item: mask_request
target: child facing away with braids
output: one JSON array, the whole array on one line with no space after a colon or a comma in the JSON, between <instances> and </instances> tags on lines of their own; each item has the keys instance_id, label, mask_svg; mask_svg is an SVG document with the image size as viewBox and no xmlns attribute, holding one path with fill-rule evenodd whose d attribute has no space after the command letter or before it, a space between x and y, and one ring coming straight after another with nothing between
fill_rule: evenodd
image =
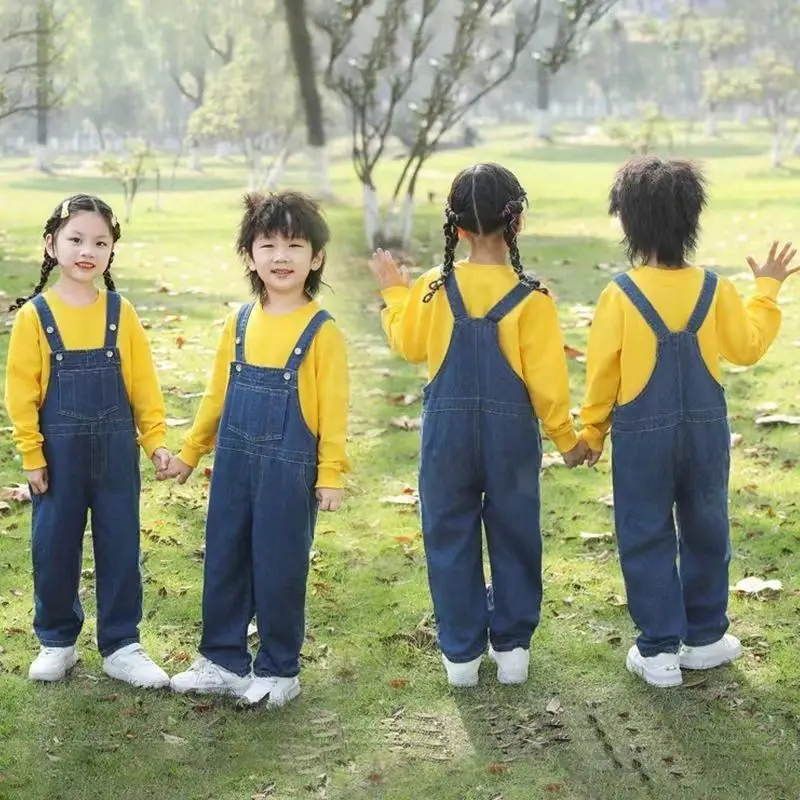
<instances>
[{"instance_id":1,"label":"child facing away with braids","mask_svg":"<svg viewBox=\"0 0 800 800\"><path fill-rule=\"evenodd\" d=\"M610 191L610 212L619 217L633 269L616 277L601 294L591 328L587 357L587 398L581 413L591 466L597 463L610 427L616 534L629 611L641 633L627 655L627 668L655 687L680 686L683 669L698 670L713 668L737 659L743 653L739 640L727 633L728 567L731 555L728 507L730 436L719 357L740 365L755 364L766 352L777 334L782 315L776 301L783 280L800 268L789 269L795 251L774 243L763 266L747 258L756 280L755 293L745 307L731 281L688 263L697 241L700 215L706 203L705 181L700 170L689 162L642 156L622 166Z\"/></svg>"},{"instance_id":2,"label":"child facing away with braids","mask_svg":"<svg viewBox=\"0 0 800 800\"><path fill-rule=\"evenodd\" d=\"M106 674L138 687L167 687L169 676L148 657L138 641L142 610L139 504L140 500L139 445L143 447L158 471L167 468L170 454L164 447L166 429L164 404L146 335L131 304L116 293L110 270L121 228L109 205L94 196L76 195L60 203L45 224L42 275L31 297L17 300L7 362L5 401L32 498L32 551L35 604L34 628L42 648L28 671L32 681L61 681L79 658L75 645L85 619L79 597L84 532L90 512L96 580L97 640ZM94 282L102 275L107 291L98 291ZM52 287L44 291L55 268L59 277Z\"/></svg>"},{"instance_id":3,"label":"child facing away with braids","mask_svg":"<svg viewBox=\"0 0 800 800\"><path fill-rule=\"evenodd\" d=\"M206 530L200 656L191 667L171 679L173 691L228 694L245 704L283 705L300 694L300 653L305 634L304 612L309 559L318 510L337 511L342 499L345 472L349 470L346 448L349 391L346 343L330 314L315 301L322 281L330 232L317 201L300 193L247 194L237 245L255 301L229 316L221 337L208 387L180 454L172 459L165 475L184 483L205 453L215 448ZM254 661L249 653L247 630L255 612L260 642Z\"/></svg>"},{"instance_id":4,"label":"child facing away with braids","mask_svg":"<svg viewBox=\"0 0 800 800\"><path fill-rule=\"evenodd\" d=\"M444 228L446 244L443 265L409 286L408 274L385 252L377 251L370 265L384 297L383 324L393 350L412 363L427 362L429 382L424 391L419 484L424 545L440 646L449 684L460 687L476 686L488 636L489 656L497 665L497 679L504 684L524 683L528 678L530 641L539 621L542 591L539 476L542 458L539 419L571 468L583 462L587 450L574 431L570 410L567 364L555 304L544 288L523 273L517 241L526 204L526 194L513 173L496 164L478 164L460 172L450 188ZM482 559L482 527L486 535L491 571L492 602L488 602ZM468 259L455 263L455 250L461 238L469 245Z\"/></svg>"}]
</instances>

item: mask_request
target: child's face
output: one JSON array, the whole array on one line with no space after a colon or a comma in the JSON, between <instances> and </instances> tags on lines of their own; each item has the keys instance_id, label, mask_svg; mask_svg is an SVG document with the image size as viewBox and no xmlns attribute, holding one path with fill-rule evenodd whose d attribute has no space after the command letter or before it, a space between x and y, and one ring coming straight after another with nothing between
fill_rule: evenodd
<instances>
[{"instance_id":1,"label":"child's face","mask_svg":"<svg viewBox=\"0 0 800 800\"><path fill-rule=\"evenodd\" d=\"M256 272L266 287L267 295L282 295L286 297L302 296L309 273L320 268L322 261L322 254L313 255L311 244L308 240L287 238L277 233L269 236L257 235L253 242L250 269Z\"/></svg>"},{"instance_id":2,"label":"child's face","mask_svg":"<svg viewBox=\"0 0 800 800\"><path fill-rule=\"evenodd\" d=\"M107 267L113 250L113 238L108 224L102 215L95 212L76 212L70 216L66 223L54 236L46 236L45 244L48 254L57 259L62 272L62 277L78 283L90 283L103 274Z\"/></svg>"}]
</instances>

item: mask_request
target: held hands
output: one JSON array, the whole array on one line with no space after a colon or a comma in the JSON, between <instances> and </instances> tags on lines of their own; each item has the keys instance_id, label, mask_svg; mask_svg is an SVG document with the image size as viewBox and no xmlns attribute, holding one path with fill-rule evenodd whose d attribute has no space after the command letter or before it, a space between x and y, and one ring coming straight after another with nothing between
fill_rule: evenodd
<instances>
[{"instance_id":1,"label":"held hands","mask_svg":"<svg viewBox=\"0 0 800 800\"><path fill-rule=\"evenodd\" d=\"M390 252L378 248L369 263L370 270L378 283L381 290L397 287L408 287L410 284L410 277L408 271L405 266L397 264Z\"/></svg>"},{"instance_id":2,"label":"held hands","mask_svg":"<svg viewBox=\"0 0 800 800\"><path fill-rule=\"evenodd\" d=\"M602 452L592 450L583 438L580 438L577 445L569 451L561 454L565 463L568 468L572 469L585 463L589 467L594 467L599 462Z\"/></svg>"},{"instance_id":3,"label":"held hands","mask_svg":"<svg viewBox=\"0 0 800 800\"><path fill-rule=\"evenodd\" d=\"M194 468L186 464L177 456L171 455L166 466L161 470L157 472L157 479L161 481L169 479L176 479L178 484L182 485L186 482L194 470Z\"/></svg>"},{"instance_id":4,"label":"held hands","mask_svg":"<svg viewBox=\"0 0 800 800\"><path fill-rule=\"evenodd\" d=\"M786 243L780 253L777 252L779 241L774 241L770 249L765 263L760 266L753 257L748 256L747 261L753 273L756 278L767 277L783 282L786 278L800 270L800 265L789 270L789 266L798 250L792 248L792 242Z\"/></svg>"},{"instance_id":5,"label":"held hands","mask_svg":"<svg viewBox=\"0 0 800 800\"><path fill-rule=\"evenodd\" d=\"M25 470L24 473L29 484L33 495L41 495L47 493L49 485L48 472L47 466L33 470Z\"/></svg>"},{"instance_id":6,"label":"held hands","mask_svg":"<svg viewBox=\"0 0 800 800\"><path fill-rule=\"evenodd\" d=\"M160 476L167 468L172 457L170 451L163 447L155 450L152 455L151 460L154 466L158 480Z\"/></svg>"},{"instance_id":7,"label":"held hands","mask_svg":"<svg viewBox=\"0 0 800 800\"><path fill-rule=\"evenodd\" d=\"M320 511L337 511L341 506L344 491L343 489L325 488L320 487L316 489L316 495L318 502Z\"/></svg>"}]
</instances>

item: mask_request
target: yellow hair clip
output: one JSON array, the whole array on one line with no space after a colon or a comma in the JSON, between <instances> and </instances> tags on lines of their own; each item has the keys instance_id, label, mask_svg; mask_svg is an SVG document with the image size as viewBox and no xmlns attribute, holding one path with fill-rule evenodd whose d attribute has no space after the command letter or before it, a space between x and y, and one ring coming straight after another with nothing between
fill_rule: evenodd
<instances>
[{"instance_id":1,"label":"yellow hair clip","mask_svg":"<svg viewBox=\"0 0 800 800\"><path fill-rule=\"evenodd\" d=\"M65 200L62 205L61 209L60 218L65 219L69 217L69 200Z\"/></svg>"}]
</instances>

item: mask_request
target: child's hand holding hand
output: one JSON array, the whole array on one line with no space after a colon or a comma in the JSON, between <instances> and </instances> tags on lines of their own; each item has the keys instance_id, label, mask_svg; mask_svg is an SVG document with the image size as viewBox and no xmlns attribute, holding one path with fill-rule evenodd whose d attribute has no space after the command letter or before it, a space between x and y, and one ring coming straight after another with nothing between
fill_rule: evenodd
<instances>
[{"instance_id":1,"label":"child's hand holding hand","mask_svg":"<svg viewBox=\"0 0 800 800\"><path fill-rule=\"evenodd\" d=\"M748 256L747 261L753 273L756 278L767 277L783 282L786 278L800 270L800 265L790 269L788 268L798 249L792 249L792 242L786 243L781 251L777 255L778 241L774 241L764 264L760 266L752 257Z\"/></svg>"},{"instance_id":2,"label":"child's hand holding hand","mask_svg":"<svg viewBox=\"0 0 800 800\"><path fill-rule=\"evenodd\" d=\"M561 453L567 467L572 469L584 463L589 452L588 446L586 444L581 438L578 442L572 449L565 453Z\"/></svg>"},{"instance_id":3,"label":"child's hand holding hand","mask_svg":"<svg viewBox=\"0 0 800 800\"><path fill-rule=\"evenodd\" d=\"M591 468L597 465L602 455L602 451L596 451L589 449L586 461L586 465Z\"/></svg>"},{"instance_id":4,"label":"child's hand holding hand","mask_svg":"<svg viewBox=\"0 0 800 800\"><path fill-rule=\"evenodd\" d=\"M167 469L172 458L171 452L164 447L155 449L151 458L153 464L158 478L163 480L161 476Z\"/></svg>"},{"instance_id":5,"label":"child's hand holding hand","mask_svg":"<svg viewBox=\"0 0 800 800\"><path fill-rule=\"evenodd\" d=\"M175 478L178 484L184 484L193 472L194 468L186 464L179 458L174 455L170 457L168 465L165 469L158 473L158 480L172 479Z\"/></svg>"},{"instance_id":6,"label":"child's hand holding hand","mask_svg":"<svg viewBox=\"0 0 800 800\"><path fill-rule=\"evenodd\" d=\"M341 507L344 491L343 489L327 488L316 488L316 495L320 511L336 511Z\"/></svg>"},{"instance_id":7,"label":"child's hand holding hand","mask_svg":"<svg viewBox=\"0 0 800 800\"><path fill-rule=\"evenodd\" d=\"M406 267L402 265L398 265L390 253L381 249L377 249L369 263L369 267L373 275L377 281L381 290L397 287L408 287L410 284L410 277Z\"/></svg>"},{"instance_id":8,"label":"child's hand holding hand","mask_svg":"<svg viewBox=\"0 0 800 800\"><path fill-rule=\"evenodd\" d=\"M35 470L25 470L24 473L28 482L30 485L32 494L37 495L41 495L47 492L49 487L48 470L46 466Z\"/></svg>"}]
</instances>

